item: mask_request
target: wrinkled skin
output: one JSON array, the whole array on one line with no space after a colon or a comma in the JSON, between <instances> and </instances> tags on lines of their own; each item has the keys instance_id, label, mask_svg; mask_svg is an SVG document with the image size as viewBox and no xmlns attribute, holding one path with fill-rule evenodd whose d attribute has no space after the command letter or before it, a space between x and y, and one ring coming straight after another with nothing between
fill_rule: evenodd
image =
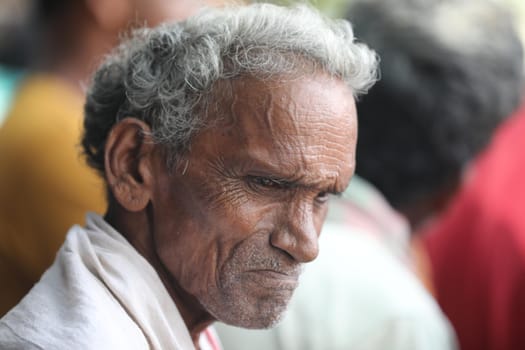
<instances>
[{"instance_id":1,"label":"wrinkled skin","mask_svg":"<svg viewBox=\"0 0 525 350\"><path fill-rule=\"evenodd\" d=\"M180 289L196 298L205 310L214 318L230 324L250 328L262 328L274 325L280 318L297 285L302 263L312 261L318 255L318 236L326 214L328 194L343 192L353 175L356 137L356 114L351 91L341 82L322 75L285 82L264 83L251 80L241 80L233 83L233 102L229 101L222 106L226 117L221 126L203 131L193 140L190 152L173 175L166 172L158 180L152 199L154 217L156 249L162 263Z\"/></svg>"},{"instance_id":2,"label":"wrinkled skin","mask_svg":"<svg viewBox=\"0 0 525 350\"><path fill-rule=\"evenodd\" d=\"M105 150L105 173L112 197L106 218L156 270L178 308L196 345L201 331L215 320L247 328L262 328L272 326L279 320L297 285L302 264L314 260L318 253L318 236L327 211L329 194L344 192L354 172L357 121L353 96L348 87L340 81L321 74L314 74L304 78L290 77L264 82L246 78L218 84L214 102L207 108L211 124L192 138L191 147L173 169L167 168L164 148L151 142L148 124L135 118L125 118L114 127L107 140Z\"/></svg>"}]
</instances>

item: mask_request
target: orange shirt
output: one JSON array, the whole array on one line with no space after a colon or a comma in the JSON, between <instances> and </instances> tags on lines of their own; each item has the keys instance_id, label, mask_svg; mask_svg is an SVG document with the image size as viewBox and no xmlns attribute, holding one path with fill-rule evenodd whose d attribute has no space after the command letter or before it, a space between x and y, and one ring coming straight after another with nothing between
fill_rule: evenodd
<instances>
[{"instance_id":1,"label":"orange shirt","mask_svg":"<svg viewBox=\"0 0 525 350\"><path fill-rule=\"evenodd\" d=\"M45 75L34 75L28 77L20 86L6 120L0 131L0 317L17 303L52 262L56 252L62 243L68 228L74 224L83 224L86 211L104 212L106 204L102 179L86 165L80 154L80 140L84 97L60 79Z\"/></svg>"}]
</instances>

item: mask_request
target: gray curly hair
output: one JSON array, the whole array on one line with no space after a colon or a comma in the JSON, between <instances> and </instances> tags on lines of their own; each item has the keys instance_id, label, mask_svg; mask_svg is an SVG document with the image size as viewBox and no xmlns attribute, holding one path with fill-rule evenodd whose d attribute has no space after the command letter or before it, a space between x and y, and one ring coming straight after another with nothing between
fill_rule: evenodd
<instances>
[{"instance_id":1,"label":"gray curly hair","mask_svg":"<svg viewBox=\"0 0 525 350\"><path fill-rule=\"evenodd\" d=\"M153 29L139 29L111 53L95 74L87 95L82 145L89 164L104 173L104 150L106 139L111 129L120 119L130 116L143 120L151 127L154 142L166 146L169 163L173 164L189 146L191 137L204 125L206 114L202 112L214 96L214 87L218 81L244 76L260 79L271 79L276 76L312 73L306 67L325 72L346 82L356 96L366 91L377 79L377 55L363 44L356 43L350 23L343 20L329 20L308 6L303 5L287 8L266 4L244 6L205 10L183 22L165 24Z\"/></svg>"}]
</instances>

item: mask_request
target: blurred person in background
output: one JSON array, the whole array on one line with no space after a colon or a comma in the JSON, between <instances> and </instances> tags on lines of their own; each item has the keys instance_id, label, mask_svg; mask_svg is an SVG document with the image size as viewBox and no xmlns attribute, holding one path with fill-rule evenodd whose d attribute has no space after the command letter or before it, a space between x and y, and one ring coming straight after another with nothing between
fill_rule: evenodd
<instances>
[{"instance_id":1,"label":"blurred person in background","mask_svg":"<svg viewBox=\"0 0 525 350\"><path fill-rule=\"evenodd\" d=\"M23 76L23 69L19 69L26 64L28 45L25 45L24 35L28 32L20 29L28 23L28 19L29 9L31 2L30 0L5 0L0 3L0 128L10 108L13 95L16 91L17 87Z\"/></svg>"},{"instance_id":2,"label":"blurred person in background","mask_svg":"<svg viewBox=\"0 0 525 350\"><path fill-rule=\"evenodd\" d=\"M184 18L195 12L203 5L213 5L221 1L165 0L144 1L136 0L89 1L85 0L38 0L34 2L34 16L31 26L29 56L24 77L13 94L10 108L0 129L0 250L0 315L2 315L26 293L51 263L67 229L73 224L83 222L86 210L103 211L106 202L102 183L95 173L84 164L79 155L79 144L84 96L82 84L105 53L115 45L121 32L134 25L154 25L166 19L175 20Z\"/></svg>"},{"instance_id":3,"label":"blurred person in background","mask_svg":"<svg viewBox=\"0 0 525 350\"><path fill-rule=\"evenodd\" d=\"M359 157L358 174L374 184L386 197L391 204L408 218L413 230L417 230L444 207L461 182L464 168L488 143L495 128L517 108L521 100L523 80L523 59L522 46L507 12L490 0L459 1L455 0L402 0L408 6L400 6L400 2L389 4L374 0L357 2L350 13L358 38L376 48L381 58L381 79L371 92L359 102L358 107L362 114L359 127L360 136L358 151Z\"/></svg>"},{"instance_id":4,"label":"blurred person in background","mask_svg":"<svg viewBox=\"0 0 525 350\"><path fill-rule=\"evenodd\" d=\"M433 283L438 301L457 331L462 350L506 350L525 349L525 217L522 212L525 207L525 136L525 107L523 107L498 130L489 146L476 161L458 194L452 200L449 208L424 231L424 244L431 261Z\"/></svg>"},{"instance_id":5,"label":"blurred person in background","mask_svg":"<svg viewBox=\"0 0 525 350\"><path fill-rule=\"evenodd\" d=\"M472 167L458 194L454 196L448 209L430 225L423 236L425 247L431 260L433 281L437 299L457 330L462 349L469 350L509 350L525 348L525 223L522 209L525 205L525 188L523 178L525 174L524 140L525 130L525 108L522 101L522 107L498 129L492 141ZM518 0L510 0L511 9L522 17L518 17L522 40L525 36L525 2Z\"/></svg>"},{"instance_id":6,"label":"blurred person in background","mask_svg":"<svg viewBox=\"0 0 525 350\"><path fill-rule=\"evenodd\" d=\"M524 228L521 212L523 189L519 168L523 166L514 152L522 149L522 118L512 119L498 134L493 144L473 170L469 170L473 160L490 141L495 129L517 109L523 97L523 55L522 46L508 12L491 1L437 1L413 0L410 6L402 7L396 2L371 1L355 7L351 13L359 37L377 51L381 58L382 79L359 103L359 132L357 173L374 184L386 197L391 204L408 218L415 233L413 244L422 261L423 271L428 257L420 243L425 231L431 231L426 241L434 273L434 286L438 301L456 329L461 349L520 349L525 347L524 256L523 252ZM431 284L428 268L420 274ZM457 199L451 200L464 183L465 188ZM445 209L446 213L441 222L435 220Z\"/></svg>"}]
</instances>

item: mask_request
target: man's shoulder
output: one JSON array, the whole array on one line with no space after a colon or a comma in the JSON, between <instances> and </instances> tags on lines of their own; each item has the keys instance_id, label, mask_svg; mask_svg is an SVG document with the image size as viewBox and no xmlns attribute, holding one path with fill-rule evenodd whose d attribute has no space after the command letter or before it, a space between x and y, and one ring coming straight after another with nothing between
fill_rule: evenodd
<instances>
[{"instance_id":1,"label":"man's shoulder","mask_svg":"<svg viewBox=\"0 0 525 350\"><path fill-rule=\"evenodd\" d=\"M16 333L4 320L0 320L0 348L4 350L18 350L22 349L27 350L41 350L42 348L37 345L26 339L22 336Z\"/></svg>"},{"instance_id":2,"label":"man's shoulder","mask_svg":"<svg viewBox=\"0 0 525 350\"><path fill-rule=\"evenodd\" d=\"M130 349L147 349L147 342L138 326L128 314L125 309L104 285L100 280L93 279L90 283L76 283L76 275L90 271L69 270L67 266L55 262L42 278L22 300L19 304L0 320L0 348L8 348L12 344L18 349L76 349L80 348L107 349L125 348Z\"/></svg>"},{"instance_id":3,"label":"man's shoulder","mask_svg":"<svg viewBox=\"0 0 525 350\"><path fill-rule=\"evenodd\" d=\"M147 342L137 325L125 315L125 311L120 307L106 303L87 303L81 301L74 307L67 306L61 307L48 307L55 302L32 296L31 292L26 297L23 302L10 311L0 322L0 349L7 349L97 349L148 349ZM35 305L41 302L48 303L40 307ZM60 297L60 293L55 293L55 297Z\"/></svg>"}]
</instances>

